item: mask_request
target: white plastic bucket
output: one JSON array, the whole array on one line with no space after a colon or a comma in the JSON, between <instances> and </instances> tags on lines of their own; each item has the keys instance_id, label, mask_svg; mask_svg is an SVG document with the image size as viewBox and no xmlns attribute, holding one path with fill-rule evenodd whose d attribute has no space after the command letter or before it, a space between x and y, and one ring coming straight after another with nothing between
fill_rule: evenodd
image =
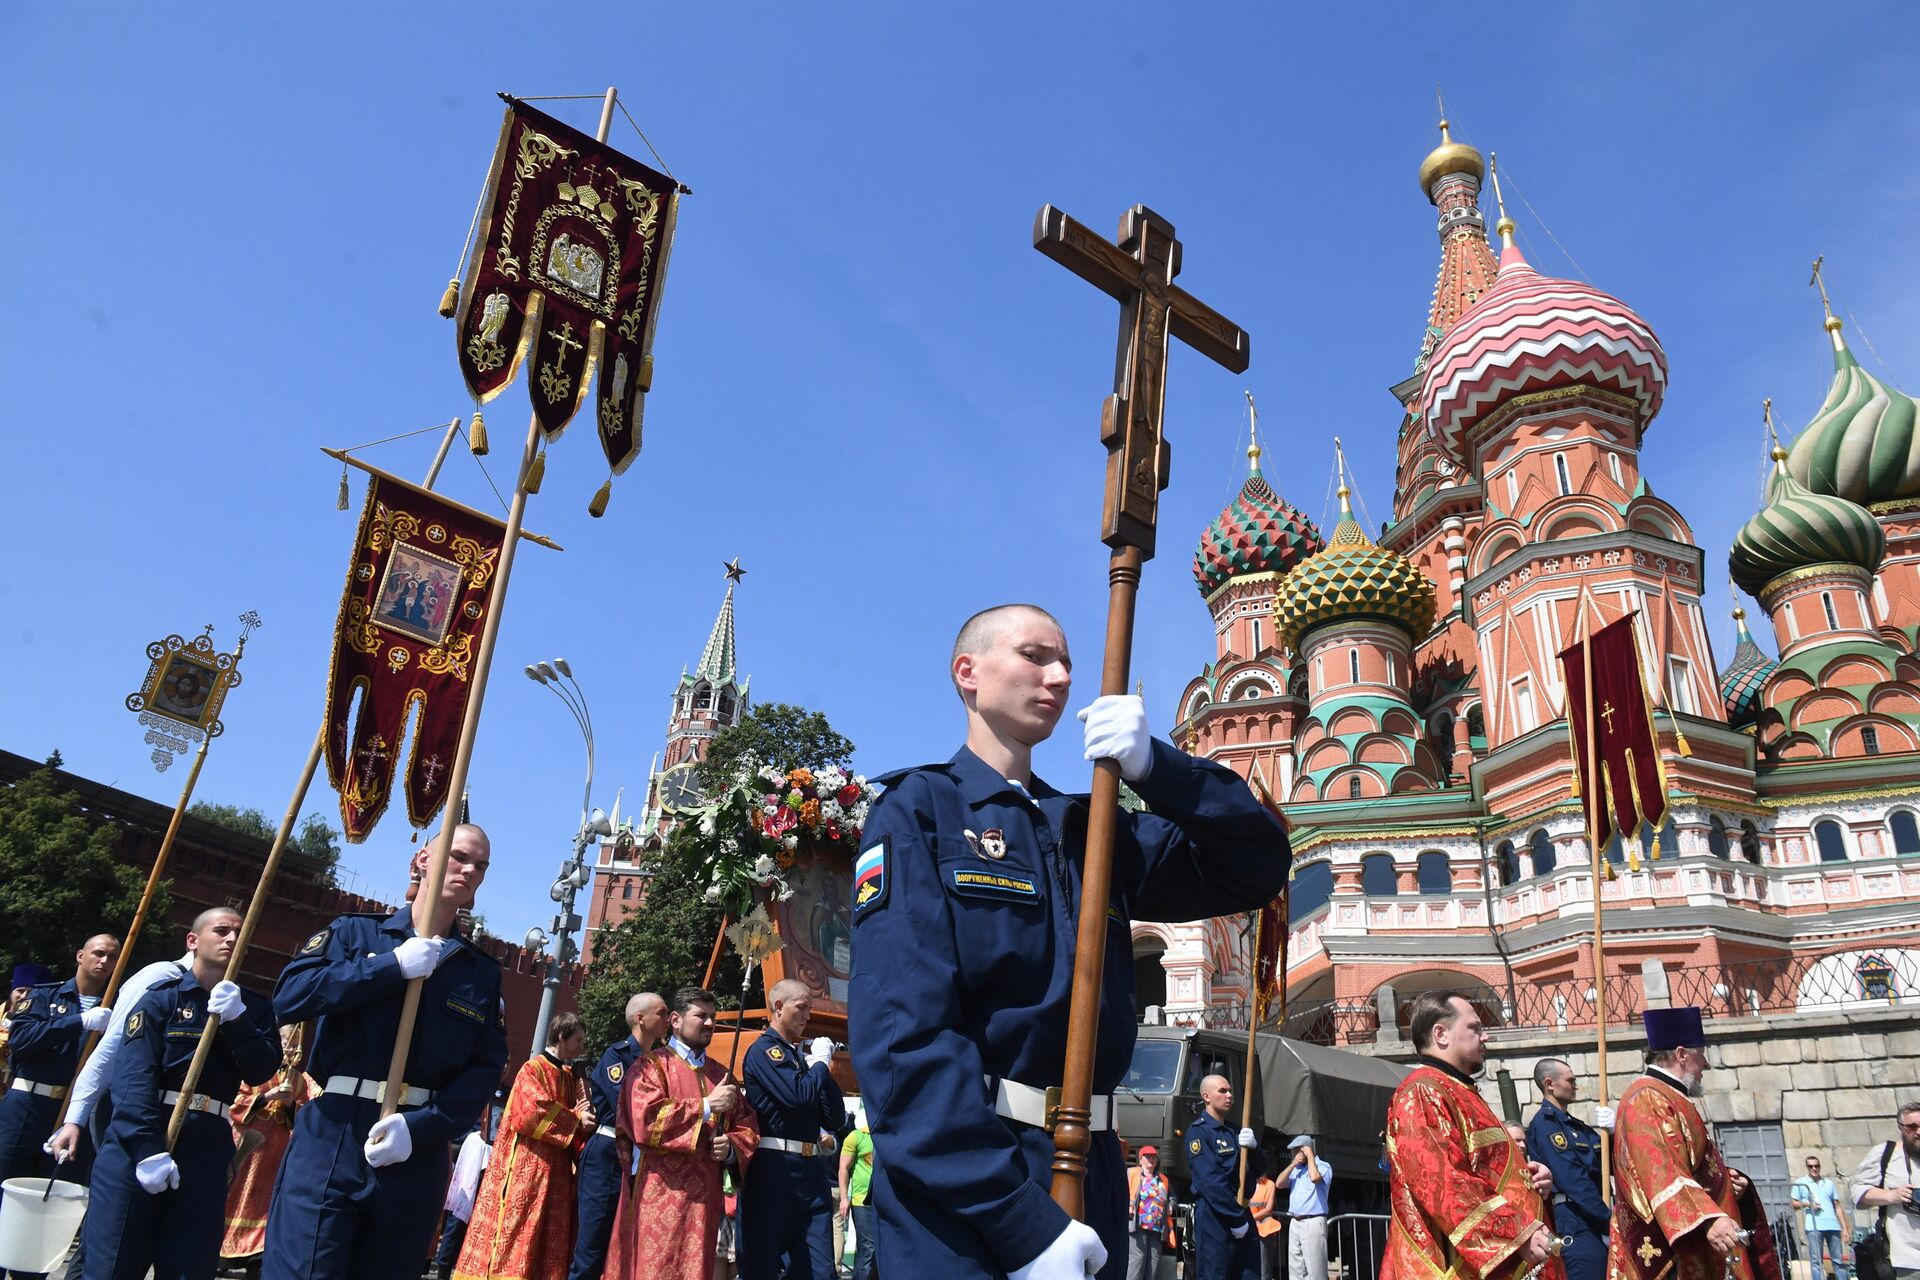
<instances>
[{"instance_id":1,"label":"white plastic bucket","mask_svg":"<svg viewBox=\"0 0 1920 1280\"><path fill-rule=\"evenodd\" d=\"M51 1272L66 1255L85 1215L89 1190L74 1183L54 1180L49 1194L46 1178L23 1177L6 1180L0 1187L4 1199L0 1207L0 1269L40 1274Z\"/></svg>"}]
</instances>

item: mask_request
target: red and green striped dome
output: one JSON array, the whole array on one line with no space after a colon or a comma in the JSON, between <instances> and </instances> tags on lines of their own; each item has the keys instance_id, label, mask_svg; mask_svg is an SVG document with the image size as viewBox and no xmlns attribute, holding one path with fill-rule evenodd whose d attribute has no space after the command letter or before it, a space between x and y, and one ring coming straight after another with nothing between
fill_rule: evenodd
<instances>
[{"instance_id":1,"label":"red and green striped dome","mask_svg":"<svg viewBox=\"0 0 1920 1280\"><path fill-rule=\"evenodd\" d=\"M1323 549L1325 543L1314 523L1285 501L1267 484L1258 467L1258 449L1249 449L1253 462L1251 473L1237 496L1204 532L1194 557L1193 573L1202 595L1209 598L1231 579L1255 573L1284 574L1307 557Z\"/></svg>"}]
</instances>

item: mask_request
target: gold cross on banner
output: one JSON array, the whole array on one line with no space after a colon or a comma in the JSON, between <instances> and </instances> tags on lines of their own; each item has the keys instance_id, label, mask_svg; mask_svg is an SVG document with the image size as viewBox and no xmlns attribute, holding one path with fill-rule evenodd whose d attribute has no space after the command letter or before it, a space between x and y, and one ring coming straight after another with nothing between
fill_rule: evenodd
<instances>
[{"instance_id":1,"label":"gold cross on banner","mask_svg":"<svg viewBox=\"0 0 1920 1280\"><path fill-rule=\"evenodd\" d=\"M561 349L559 359L564 360L571 350L580 348L584 345L572 335L570 321L563 323L562 330L548 330L546 336L553 340Z\"/></svg>"},{"instance_id":2,"label":"gold cross on banner","mask_svg":"<svg viewBox=\"0 0 1920 1280\"><path fill-rule=\"evenodd\" d=\"M1662 1250L1653 1244L1651 1239L1643 1239L1642 1243L1636 1251L1644 1264L1649 1266L1655 1258L1661 1255Z\"/></svg>"},{"instance_id":3,"label":"gold cross on banner","mask_svg":"<svg viewBox=\"0 0 1920 1280\"><path fill-rule=\"evenodd\" d=\"M1603 708L1601 716L1605 722L1607 732L1611 733L1611 718L1615 713L1615 709L1609 701Z\"/></svg>"}]
</instances>

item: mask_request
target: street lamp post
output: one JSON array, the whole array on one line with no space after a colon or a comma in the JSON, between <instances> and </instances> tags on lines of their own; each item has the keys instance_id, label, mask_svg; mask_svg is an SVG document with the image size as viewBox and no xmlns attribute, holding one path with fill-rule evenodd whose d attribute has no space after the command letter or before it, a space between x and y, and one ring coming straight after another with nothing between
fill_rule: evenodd
<instances>
[{"instance_id":1,"label":"street lamp post","mask_svg":"<svg viewBox=\"0 0 1920 1280\"><path fill-rule=\"evenodd\" d=\"M555 694L567 706L583 736L587 754L587 768L579 819L570 855L562 864L549 894L560 909L550 922L556 953L547 968L530 1056L539 1054L544 1046L547 1027L557 998L561 969L579 954L572 935L581 928L581 918L574 912L575 896L593 875L585 856L601 837L611 835L611 825L602 810L589 807L596 755L592 723L584 694L565 659L559 658L525 667L526 676ZM546 931L536 926L526 936L525 945L532 951L542 951L550 940Z\"/></svg>"}]
</instances>

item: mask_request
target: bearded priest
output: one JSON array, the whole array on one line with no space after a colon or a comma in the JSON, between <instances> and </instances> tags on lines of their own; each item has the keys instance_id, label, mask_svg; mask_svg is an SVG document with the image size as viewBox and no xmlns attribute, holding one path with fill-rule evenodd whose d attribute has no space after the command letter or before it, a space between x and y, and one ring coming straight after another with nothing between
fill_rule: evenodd
<instances>
[{"instance_id":1,"label":"bearded priest","mask_svg":"<svg viewBox=\"0 0 1920 1280\"><path fill-rule=\"evenodd\" d=\"M1565 1280L1558 1236L1550 1229L1543 1196L1551 1192L1552 1177L1543 1165L1528 1161L1477 1088L1472 1077L1484 1068L1487 1038L1480 1014L1466 998L1454 991L1429 991L1418 996L1412 1004L1410 1033L1420 1061L1394 1092L1387 1119L1391 1218L1380 1280Z\"/></svg>"},{"instance_id":2,"label":"bearded priest","mask_svg":"<svg viewBox=\"0 0 1920 1280\"><path fill-rule=\"evenodd\" d=\"M1707 1065L1702 1015L1697 1007L1646 1010L1642 1016L1648 1040L1646 1072L1626 1089L1617 1105L1613 1145L1614 1202L1609 1244L1609 1276L1622 1280L1780 1280L1781 1272L1760 1198L1746 1175L1726 1166L1695 1103Z\"/></svg>"}]
</instances>

